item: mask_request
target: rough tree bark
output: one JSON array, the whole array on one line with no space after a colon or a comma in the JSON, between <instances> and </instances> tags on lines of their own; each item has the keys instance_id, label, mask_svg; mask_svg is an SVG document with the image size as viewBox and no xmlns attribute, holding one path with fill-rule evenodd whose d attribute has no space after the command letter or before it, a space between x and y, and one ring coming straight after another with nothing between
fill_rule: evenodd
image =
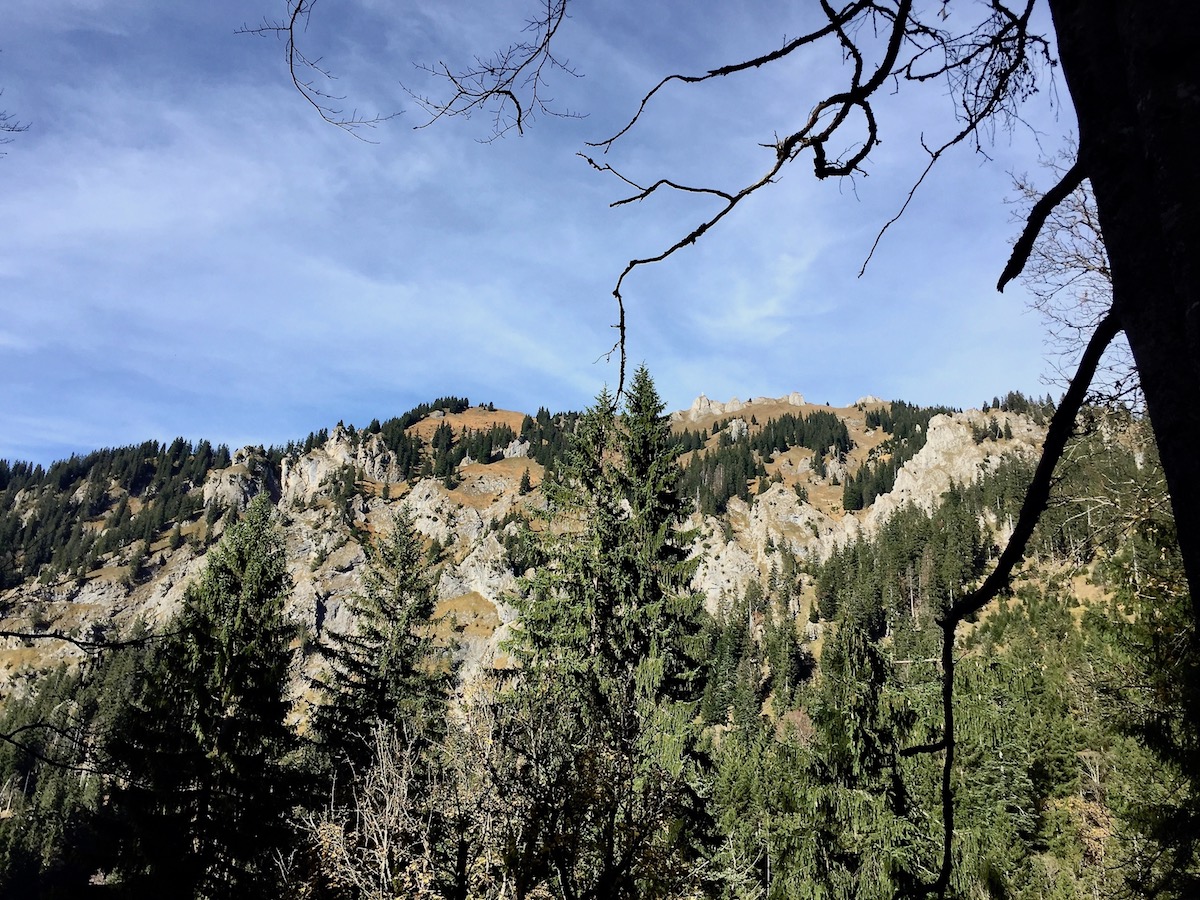
<instances>
[{"instance_id":1,"label":"rough tree bark","mask_svg":"<svg viewBox=\"0 0 1200 900\"><path fill-rule=\"evenodd\" d=\"M1062 68L1079 121L1079 162L1092 185L1111 266L1115 314L1130 343L1166 475L1196 617L1200 620L1200 329L1200 181L1195 160L1200 137L1200 14L1188 0L1133 4L1119 0L1050 0Z\"/></svg>"}]
</instances>

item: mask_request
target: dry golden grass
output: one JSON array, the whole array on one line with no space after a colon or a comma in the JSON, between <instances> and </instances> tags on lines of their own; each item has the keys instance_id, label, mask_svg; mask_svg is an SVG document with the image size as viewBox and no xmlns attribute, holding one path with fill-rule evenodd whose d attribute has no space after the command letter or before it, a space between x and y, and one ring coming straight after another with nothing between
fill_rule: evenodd
<instances>
[{"instance_id":1,"label":"dry golden grass","mask_svg":"<svg viewBox=\"0 0 1200 900\"><path fill-rule=\"evenodd\" d=\"M43 641L34 641L28 646L22 646L0 649L0 669L9 677L23 673L41 671L47 668L47 662L46 649Z\"/></svg>"},{"instance_id":2,"label":"dry golden grass","mask_svg":"<svg viewBox=\"0 0 1200 900\"><path fill-rule=\"evenodd\" d=\"M672 431L676 433L687 431L704 430L710 432L714 423L740 418L749 423L753 416L760 424L788 414L803 417L817 411L831 412L846 420L858 420L860 431L865 420L865 410L881 409L889 404L882 402L866 404L863 410L853 405L846 407L834 407L816 403L806 403L799 406L793 405L782 399L763 403L748 403L740 410L736 412L704 416L694 421L682 419L672 424ZM757 427L751 425L752 431Z\"/></svg>"},{"instance_id":3,"label":"dry golden grass","mask_svg":"<svg viewBox=\"0 0 1200 900\"><path fill-rule=\"evenodd\" d=\"M694 421L682 420L671 425L675 433L699 430L708 434L705 450L715 448L720 437L711 435L712 424L739 418L749 423L751 433L759 431L767 421L789 414L803 416L818 411L831 412L845 419L855 444L847 460L849 473L856 472L870 453L889 436L878 430L868 433L865 427L865 411L886 406L883 402L867 404L862 410L856 406L836 407L813 403L797 406L774 400L769 402L749 403L737 412L706 416ZM524 469L529 468L532 485L536 488L542 477L542 467L532 460L520 458L466 466L458 469L462 482L452 491L455 501L476 509L486 508L506 491L474 486L496 475L511 480L514 491ZM796 472L802 462L812 458L812 450L793 448L765 465L769 475L780 474L787 489L801 483L808 492L809 503L824 514L838 519L842 516L842 486L819 482L809 471ZM429 441L443 421L460 436L465 430L482 431L504 423L518 433L525 413L506 410L489 411L483 407L473 407L463 412L424 419L409 428L408 432ZM360 483L361 488L378 496L382 491L382 483ZM389 485L389 496L395 500L408 485ZM685 467L691 454L684 454L680 461Z\"/></svg>"},{"instance_id":4,"label":"dry golden grass","mask_svg":"<svg viewBox=\"0 0 1200 900\"><path fill-rule=\"evenodd\" d=\"M86 580L93 581L99 580L106 581L119 581L128 571L128 566L124 565L111 565L101 567L88 572L85 576Z\"/></svg>"},{"instance_id":5,"label":"dry golden grass","mask_svg":"<svg viewBox=\"0 0 1200 900\"><path fill-rule=\"evenodd\" d=\"M503 410L490 411L482 407L473 407L463 412L450 414L439 417L428 417L411 426L407 431L410 435L416 434L426 441L430 441L438 428L443 422L453 428L456 435L461 435L464 430L486 431L495 426L507 425L518 434L526 414L519 412Z\"/></svg>"},{"instance_id":6,"label":"dry golden grass","mask_svg":"<svg viewBox=\"0 0 1200 900\"><path fill-rule=\"evenodd\" d=\"M499 459L489 463L476 463L459 467L457 474L461 482L451 492L456 502L477 510L485 509L502 496L518 492L522 472L529 469L531 485L535 488L541 483L544 472L542 467L536 461L525 458Z\"/></svg>"},{"instance_id":7,"label":"dry golden grass","mask_svg":"<svg viewBox=\"0 0 1200 900\"><path fill-rule=\"evenodd\" d=\"M401 500L411 490L411 485L407 482L357 481L357 488L365 494L376 497L382 497L386 488L389 501Z\"/></svg>"},{"instance_id":8,"label":"dry golden grass","mask_svg":"<svg viewBox=\"0 0 1200 900\"><path fill-rule=\"evenodd\" d=\"M438 637L446 637L452 632L464 638L488 640L492 637L501 622L495 605L477 592L473 591L456 597L441 601L435 607L433 620L439 624L436 633Z\"/></svg>"},{"instance_id":9,"label":"dry golden grass","mask_svg":"<svg viewBox=\"0 0 1200 900\"><path fill-rule=\"evenodd\" d=\"M695 421L680 420L671 426L675 433L700 430L708 434L704 450L716 448L719 436L711 435L712 424L737 419L745 420L752 435L759 432L767 422L789 414L802 417L818 411L831 412L844 420L854 445L846 460L848 474L854 474L864 464L872 451L890 437L879 428L869 432L866 427L866 412L886 407L886 402L866 403L861 410L858 406L834 407L811 403L795 406L785 402L772 401L764 403L749 403L737 412L705 416ZM768 476L779 475L785 488L793 489L798 483L807 490L809 504L824 514L836 519L845 515L842 505L843 491L841 484L834 485L818 480L804 464L812 459L814 452L806 448L794 447L765 463ZM681 464L686 466L692 453L681 456Z\"/></svg>"},{"instance_id":10,"label":"dry golden grass","mask_svg":"<svg viewBox=\"0 0 1200 900\"><path fill-rule=\"evenodd\" d=\"M70 603L55 603L54 608L55 615L53 625L54 630L69 633L74 629L83 629L90 624L101 620L106 610L104 605L97 603L68 602Z\"/></svg>"}]
</instances>

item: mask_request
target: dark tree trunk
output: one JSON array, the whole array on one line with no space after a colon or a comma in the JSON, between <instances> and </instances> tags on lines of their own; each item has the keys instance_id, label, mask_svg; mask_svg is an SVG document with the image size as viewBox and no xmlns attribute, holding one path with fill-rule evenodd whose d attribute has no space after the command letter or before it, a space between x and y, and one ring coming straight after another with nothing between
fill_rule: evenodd
<instances>
[{"instance_id":1,"label":"dark tree trunk","mask_svg":"<svg viewBox=\"0 0 1200 900\"><path fill-rule=\"evenodd\" d=\"M1115 310L1128 339L1136 363L1167 480L1194 608L1200 622L1200 239L1200 13L1193 0L1050 0L1064 74L1078 115L1080 159L1092 184L1112 273Z\"/></svg>"}]
</instances>

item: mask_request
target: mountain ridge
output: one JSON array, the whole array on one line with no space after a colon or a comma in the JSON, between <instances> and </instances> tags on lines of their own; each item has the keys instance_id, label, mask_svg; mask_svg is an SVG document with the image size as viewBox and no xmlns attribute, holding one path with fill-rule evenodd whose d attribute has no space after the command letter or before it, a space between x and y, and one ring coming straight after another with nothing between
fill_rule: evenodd
<instances>
[{"instance_id":1,"label":"mountain ridge","mask_svg":"<svg viewBox=\"0 0 1200 900\"><path fill-rule=\"evenodd\" d=\"M388 435L383 425L361 430L341 424L273 457L274 448L241 447L185 490L183 511L153 532L59 573L51 563L0 593L0 624L6 630L113 636L125 633L138 621L161 626L177 611L187 584L202 570L208 547L254 496L267 492L278 509L294 588L288 609L294 620L312 630L348 627L346 600L356 589L365 558L360 541L384 528L392 511L407 503L436 567L439 613L455 613L461 660L468 668L495 664L499 642L516 617L508 598L520 587L505 541L513 541L519 520L535 517L542 502L536 488L554 457L546 451L570 428L572 414L524 413L475 406L453 397L447 408L432 408L402 429L406 438ZM1032 414L1003 409L931 414L913 433L922 446L896 470L894 486L860 510L843 509L846 479L898 456L900 444L878 422L902 407L870 397L842 409L808 403L796 392L784 397L714 403L701 394L689 409L670 415L684 468L700 457L738 452L757 469L724 499L721 512L695 512L691 524L699 531L692 553L702 556L693 584L711 609L770 573L780 551L817 561L862 535L871 535L897 509L910 502L929 510L951 485L967 483L1008 455L1032 459L1045 432ZM164 466L161 456L142 493L122 492L115 477L106 487L101 512L83 523L98 541L157 509L171 472L183 472L187 461ZM851 444L844 454L796 445L768 452L746 450L779 422L798 427L830 414L845 426ZM0 651L0 684L18 685L54 663L83 657L71 643L33 648L11 639ZM38 514L47 492L25 489L3 495L26 529ZM58 481L80 509L94 490L91 470ZM421 442L423 475L401 457L407 441ZM799 618L811 614L813 600L810 584L792 612ZM130 489L148 479L133 475Z\"/></svg>"}]
</instances>

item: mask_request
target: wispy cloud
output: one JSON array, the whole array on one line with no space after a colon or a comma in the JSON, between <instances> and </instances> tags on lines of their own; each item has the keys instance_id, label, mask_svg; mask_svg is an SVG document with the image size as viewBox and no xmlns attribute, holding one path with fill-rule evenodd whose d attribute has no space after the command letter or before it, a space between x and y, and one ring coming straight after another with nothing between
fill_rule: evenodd
<instances>
[{"instance_id":1,"label":"wispy cloud","mask_svg":"<svg viewBox=\"0 0 1200 900\"><path fill-rule=\"evenodd\" d=\"M0 253L6 319L0 337L0 455L47 461L75 450L180 435L226 441L282 442L342 419L364 423L449 392L521 407L581 408L618 370L602 359L615 337L614 279L629 259L660 252L712 212L712 199L665 195L613 209L630 187L590 169L575 152L623 125L648 87L670 71L699 71L779 41L781 24L728 5L613 6L579 11L563 31L562 51L587 77L555 76L552 91L562 107L589 111L588 119L543 120L526 135L484 145L486 118L425 129L398 82L422 85L412 61L465 61L517 37L528 8L516 0L471 9L430 3L402 14L379 0L316 8L309 38L337 75L348 106L407 113L373 132L380 144L359 143L320 121L287 84L278 45L232 32L276 10L227 1L187 6L132 0L18 0L5 14L11 27L0 68L5 104L36 124L4 157L0 215L10 226ZM991 165L968 152L948 161L882 245L865 277L855 277L879 225L894 213L923 162L907 94L888 110L888 140L855 186L815 182L801 163L699 242L627 281L630 358L648 363L668 400L683 407L700 391L722 399L798 391L842 403L869 391L960 404L1012 387L1033 388L1042 365L1036 321L1023 316L1020 298L991 289L1011 225L1002 204L1010 159L1029 159L1028 146L1000 146ZM730 188L760 176L772 153L758 144L793 126L828 73L828 59L807 59L751 77L667 89L606 160L638 181L666 177Z\"/></svg>"}]
</instances>

